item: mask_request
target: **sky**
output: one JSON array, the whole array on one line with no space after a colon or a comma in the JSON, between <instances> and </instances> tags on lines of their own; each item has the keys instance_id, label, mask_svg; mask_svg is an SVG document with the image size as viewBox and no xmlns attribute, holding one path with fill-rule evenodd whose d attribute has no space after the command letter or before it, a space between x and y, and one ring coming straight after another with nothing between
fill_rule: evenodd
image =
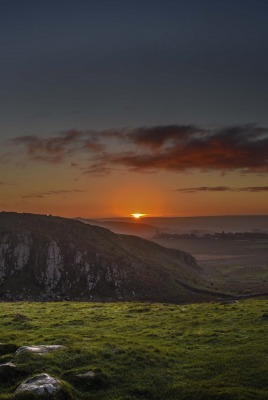
<instances>
[{"instance_id":1,"label":"sky","mask_svg":"<svg viewBox=\"0 0 268 400\"><path fill-rule=\"evenodd\" d=\"M142 213L152 216L177 216L255 214L268 214L268 73L268 2L264 0L128 0L1 0L0 5L0 103L1 107L0 130L0 210L58 215L69 217L125 217L133 213Z\"/></svg>"}]
</instances>

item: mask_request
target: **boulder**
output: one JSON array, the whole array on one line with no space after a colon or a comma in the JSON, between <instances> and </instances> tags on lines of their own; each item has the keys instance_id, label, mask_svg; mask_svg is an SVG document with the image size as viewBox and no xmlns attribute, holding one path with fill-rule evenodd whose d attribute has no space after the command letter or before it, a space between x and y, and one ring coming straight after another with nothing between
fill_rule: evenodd
<instances>
[{"instance_id":1,"label":"boulder","mask_svg":"<svg viewBox=\"0 0 268 400\"><path fill-rule=\"evenodd\" d=\"M52 352L62 348L64 348L64 346L60 345L35 345L37 346L31 345L33 346L23 346L18 349L15 353L15 356L21 354L29 352L30 353L40 354L44 354Z\"/></svg>"},{"instance_id":2,"label":"boulder","mask_svg":"<svg viewBox=\"0 0 268 400\"><path fill-rule=\"evenodd\" d=\"M6 362L8 363L0 364L0 368L16 368L16 365L15 364L11 362Z\"/></svg>"},{"instance_id":3,"label":"boulder","mask_svg":"<svg viewBox=\"0 0 268 400\"><path fill-rule=\"evenodd\" d=\"M90 379L89 380L94 378L96 375L97 374L93 371L88 371L88 372L81 374L77 374L76 377L83 379L88 379L86 380Z\"/></svg>"},{"instance_id":4,"label":"boulder","mask_svg":"<svg viewBox=\"0 0 268 400\"><path fill-rule=\"evenodd\" d=\"M56 379L45 373L43 373L27 380L20 385L16 390L15 392L16 394L21 393L30 393L38 395L53 395L58 392L61 388L61 386L60 382Z\"/></svg>"}]
</instances>

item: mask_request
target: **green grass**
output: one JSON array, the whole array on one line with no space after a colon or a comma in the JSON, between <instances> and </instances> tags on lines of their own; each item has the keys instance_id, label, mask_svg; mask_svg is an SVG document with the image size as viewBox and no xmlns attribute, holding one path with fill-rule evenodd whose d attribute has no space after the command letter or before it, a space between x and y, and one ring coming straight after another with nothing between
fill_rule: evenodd
<instances>
[{"instance_id":1,"label":"green grass","mask_svg":"<svg viewBox=\"0 0 268 400\"><path fill-rule=\"evenodd\" d=\"M14 353L4 354L0 355L0 363L11 361L17 365L17 371L6 375L0 367L0 399L14 399L14 390L25 379L38 373L46 372L64 381L64 389L55 399L130 400L153 399L158 400L267 400L268 396L267 334L268 330L268 301L252 299L232 304L206 304L176 305L137 303L74 303L70 302L56 303L0 303L0 342L20 346L33 344L63 344L65 348L46 355L24 354L14 357ZM80 381L75 375L89 371L95 371L95 378L87 382Z\"/></svg>"}]
</instances>

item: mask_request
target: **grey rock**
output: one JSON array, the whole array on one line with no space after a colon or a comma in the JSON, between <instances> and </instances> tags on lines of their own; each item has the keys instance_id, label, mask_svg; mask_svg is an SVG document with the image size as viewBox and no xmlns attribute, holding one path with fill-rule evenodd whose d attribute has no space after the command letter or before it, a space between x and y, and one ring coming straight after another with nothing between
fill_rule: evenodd
<instances>
[{"instance_id":1,"label":"grey rock","mask_svg":"<svg viewBox=\"0 0 268 400\"><path fill-rule=\"evenodd\" d=\"M77 374L76 377L83 379L91 379L95 377L96 375L97 374L93 371L89 371L83 374Z\"/></svg>"},{"instance_id":2,"label":"grey rock","mask_svg":"<svg viewBox=\"0 0 268 400\"><path fill-rule=\"evenodd\" d=\"M47 394L52 395L59 391L61 389L61 385L59 381L56 379L45 373L43 373L27 380L20 385L16 390L15 393L31 393L39 395L45 395Z\"/></svg>"},{"instance_id":3,"label":"grey rock","mask_svg":"<svg viewBox=\"0 0 268 400\"><path fill-rule=\"evenodd\" d=\"M8 363L0 364L0 368L6 368L4 367L9 368L16 368L16 365L15 364L11 362L6 362Z\"/></svg>"},{"instance_id":4,"label":"grey rock","mask_svg":"<svg viewBox=\"0 0 268 400\"><path fill-rule=\"evenodd\" d=\"M66 346L58 345L39 345L33 346L33 345L31 346L23 346L18 349L15 353L15 355L18 355L26 352L38 354L44 354L52 352L65 347Z\"/></svg>"}]
</instances>

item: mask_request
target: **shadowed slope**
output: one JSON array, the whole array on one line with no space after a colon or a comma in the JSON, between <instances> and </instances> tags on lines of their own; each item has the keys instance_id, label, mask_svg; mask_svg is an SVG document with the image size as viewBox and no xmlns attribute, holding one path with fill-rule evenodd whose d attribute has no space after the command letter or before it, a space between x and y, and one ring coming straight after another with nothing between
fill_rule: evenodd
<instances>
[{"instance_id":1,"label":"shadowed slope","mask_svg":"<svg viewBox=\"0 0 268 400\"><path fill-rule=\"evenodd\" d=\"M1 298L14 300L21 299L42 300L60 299L99 300L103 301L116 300L142 300L183 302L209 300L213 295L206 290L207 283L201 269L197 264L195 259L189 254L178 250L168 249L146 240L133 236L119 235L100 227L83 224L82 222L56 217L30 214L0 213L0 292Z\"/></svg>"}]
</instances>

